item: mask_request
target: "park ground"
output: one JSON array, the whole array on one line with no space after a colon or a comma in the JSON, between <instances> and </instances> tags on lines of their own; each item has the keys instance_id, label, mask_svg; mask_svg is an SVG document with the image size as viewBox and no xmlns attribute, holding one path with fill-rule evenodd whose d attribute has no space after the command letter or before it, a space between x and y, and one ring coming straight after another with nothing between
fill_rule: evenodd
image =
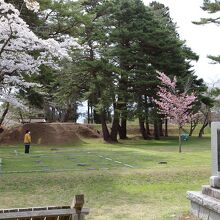
<instances>
[{"instance_id":1,"label":"park ground","mask_svg":"<svg viewBox=\"0 0 220 220\"><path fill-rule=\"evenodd\" d=\"M90 207L91 211L87 219L106 220L120 219L141 220L162 220L175 219L175 216L185 213L189 210L189 202L186 198L186 192L193 190L201 190L201 185L208 183L210 172L210 137L205 137L201 139L192 136L188 141L183 143L183 152L178 154L178 144L177 137L171 137L162 139L157 141L153 140L146 141L135 138L129 140L121 141L117 144L106 144L100 139L84 139L82 142L75 145L57 146L32 146L30 155L23 154L23 146L0 146L0 153L2 160L0 182L0 208L8 208L34 206L63 205L69 205L75 194L84 193L86 200L86 207Z\"/></svg>"}]
</instances>

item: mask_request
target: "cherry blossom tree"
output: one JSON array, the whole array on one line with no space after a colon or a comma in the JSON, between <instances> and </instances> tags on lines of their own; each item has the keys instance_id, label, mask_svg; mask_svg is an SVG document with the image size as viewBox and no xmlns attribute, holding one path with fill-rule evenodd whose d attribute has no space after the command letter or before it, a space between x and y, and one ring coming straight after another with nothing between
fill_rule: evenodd
<instances>
[{"instance_id":1,"label":"cherry blossom tree","mask_svg":"<svg viewBox=\"0 0 220 220\"><path fill-rule=\"evenodd\" d=\"M58 64L61 59L68 58L69 60L68 50L73 44L74 39L61 37L67 39L60 42L53 39L42 39L37 37L30 29L26 22L21 18L18 10L11 4L6 3L4 0L0 0L0 102L8 102L18 106L21 104L15 97L15 92L17 88L21 86L26 87L34 86L35 84L27 82L24 76L39 73L41 65L47 65L57 69L59 68ZM29 10L38 11L39 9L39 4L34 0L23 0ZM4 93L9 89L14 92L8 93Z\"/></svg>"},{"instance_id":2,"label":"cherry blossom tree","mask_svg":"<svg viewBox=\"0 0 220 220\"><path fill-rule=\"evenodd\" d=\"M160 110L160 112L166 115L172 119L177 123L179 132L179 152L181 152L182 151L181 146L182 142L181 141L181 134L183 125L188 121L189 114L195 100L196 100L196 96L193 94L188 95L186 91L180 93L176 87L176 83L177 81L175 76L173 80L173 81L167 76L163 73L158 73L158 78L163 86L158 86L159 90L157 94L159 98L158 100L154 100L157 105L159 106Z\"/></svg>"}]
</instances>

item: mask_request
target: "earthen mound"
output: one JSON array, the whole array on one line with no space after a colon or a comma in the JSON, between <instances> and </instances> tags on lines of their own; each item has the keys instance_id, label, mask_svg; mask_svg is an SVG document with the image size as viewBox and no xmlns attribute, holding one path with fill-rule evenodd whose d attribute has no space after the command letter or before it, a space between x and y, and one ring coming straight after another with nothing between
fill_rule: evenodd
<instances>
[{"instance_id":1,"label":"earthen mound","mask_svg":"<svg viewBox=\"0 0 220 220\"><path fill-rule=\"evenodd\" d=\"M10 128L3 131L0 135L0 144L14 144L23 143L23 140L24 134L26 130L30 130L31 131L32 141L33 144L43 144L47 145L54 144L68 144L80 142L81 138L99 138L100 136L93 128L86 125L83 125L71 123L31 123L29 124L25 124Z\"/></svg>"}]
</instances>

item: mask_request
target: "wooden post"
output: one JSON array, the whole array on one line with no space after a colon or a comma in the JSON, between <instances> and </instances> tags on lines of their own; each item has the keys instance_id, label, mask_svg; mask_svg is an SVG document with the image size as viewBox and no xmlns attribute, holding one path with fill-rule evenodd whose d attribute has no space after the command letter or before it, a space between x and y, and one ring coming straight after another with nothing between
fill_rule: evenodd
<instances>
[{"instance_id":1,"label":"wooden post","mask_svg":"<svg viewBox=\"0 0 220 220\"><path fill-rule=\"evenodd\" d=\"M73 216L72 220L84 220L84 215L85 214L81 213L84 203L84 195L82 194L80 195L76 195L71 206L72 210L74 208L76 212L76 215L73 215Z\"/></svg>"}]
</instances>

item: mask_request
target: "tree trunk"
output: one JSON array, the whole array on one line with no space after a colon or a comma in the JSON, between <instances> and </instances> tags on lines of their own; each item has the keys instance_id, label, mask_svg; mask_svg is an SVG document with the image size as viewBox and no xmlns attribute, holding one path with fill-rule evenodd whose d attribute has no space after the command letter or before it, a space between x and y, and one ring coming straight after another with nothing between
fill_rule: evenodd
<instances>
[{"instance_id":1,"label":"tree trunk","mask_svg":"<svg viewBox=\"0 0 220 220\"><path fill-rule=\"evenodd\" d=\"M73 110L73 114L72 118L73 122L75 122L76 123L79 117L79 114L77 112L78 106L76 102L74 103L73 104L73 108L72 106Z\"/></svg>"},{"instance_id":2,"label":"tree trunk","mask_svg":"<svg viewBox=\"0 0 220 220\"><path fill-rule=\"evenodd\" d=\"M118 114L114 115L113 123L112 124L111 134L110 137L111 135L111 140L114 142L118 142L117 135L118 137L119 125L119 119L117 115Z\"/></svg>"},{"instance_id":3,"label":"tree trunk","mask_svg":"<svg viewBox=\"0 0 220 220\"><path fill-rule=\"evenodd\" d=\"M119 120L118 119L114 119L113 121L111 133L111 140L114 142L118 142L117 135L118 137L119 124Z\"/></svg>"},{"instance_id":4,"label":"tree trunk","mask_svg":"<svg viewBox=\"0 0 220 220\"><path fill-rule=\"evenodd\" d=\"M65 122L70 122L68 121L73 122L74 120L74 109L72 104L68 104L67 108L64 114L63 119L62 121Z\"/></svg>"},{"instance_id":5,"label":"tree trunk","mask_svg":"<svg viewBox=\"0 0 220 220\"><path fill-rule=\"evenodd\" d=\"M208 125L210 123L207 122L205 123L204 123L199 132L199 133L198 137L201 138L202 138L203 134L204 134L204 130Z\"/></svg>"},{"instance_id":6,"label":"tree trunk","mask_svg":"<svg viewBox=\"0 0 220 220\"><path fill-rule=\"evenodd\" d=\"M56 121L56 111L55 107L50 107L52 108L51 112L51 116L52 122ZM60 116L60 118L61 118L61 117Z\"/></svg>"},{"instance_id":7,"label":"tree trunk","mask_svg":"<svg viewBox=\"0 0 220 220\"><path fill-rule=\"evenodd\" d=\"M160 136L164 136L163 131L163 123L161 118L159 121L159 130Z\"/></svg>"},{"instance_id":8,"label":"tree trunk","mask_svg":"<svg viewBox=\"0 0 220 220\"><path fill-rule=\"evenodd\" d=\"M120 111L117 106L117 103L114 103L114 115L112 124L111 133L110 135L113 142L118 142L117 135L118 137L119 127L119 115L120 117L119 111Z\"/></svg>"},{"instance_id":9,"label":"tree trunk","mask_svg":"<svg viewBox=\"0 0 220 220\"><path fill-rule=\"evenodd\" d=\"M204 112L204 117L203 124L199 132L199 133L198 137L201 138L202 138L202 137L204 133L204 129L209 125L210 117L209 111L205 113Z\"/></svg>"},{"instance_id":10,"label":"tree trunk","mask_svg":"<svg viewBox=\"0 0 220 220\"><path fill-rule=\"evenodd\" d=\"M100 113L98 113L95 109L94 107L93 113L94 123L96 124L100 124L101 122L101 117ZM108 121L106 119L106 115L105 117L105 121Z\"/></svg>"},{"instance_id":11,"label":"tree trunk","mask_svg":"<svg viewBox=\"0 0 220 220\"><path fill-rule=\"evenodd\" d=\"M44 104L44 110L47 122L53 122L53 120L51 108L48 102L45 101Z\"/></svg>"},{"instance_id":12,"label":"tree trunk","mask_svg":"<svg viewBox=\"0 0 220 220\"><path fill-rule=\"evenodd\" d=\"M111 142L111 139L108 128L106 123L105 114L103 111L100 115L101 122L102 128L103 137L104 141L109 142Z\"/></svg>"},{"instance_id":13,"label":"tree trunk","mask_svg":"<svg viewBox=\"0 0 220 220\"><path fill-rule=\"evenodd\" d=\"M10 104L9 103L8 101L6 104L6 106L2 115L0 119L0 127L2 125L5 118L8 112Z\"/></svg>"},{"instance_id":14,"label":"tree trunk","mask_svg":"<svg viewBox=\"0 0 220 220\"><path fill-rule=\"evenodd\" d=\"M21 111L19 109L19 114L21 123L23 124L24 122L23 116Z\"/></svg>"},{"instance_id":15,"label":"tree trunk","mask_svg":"<svg viewBox=\"0 0 220 220\"><path fill-rule=\"evenodd\" d=\"M111 110L108 110L106 114L107 114L107 121L108 123L112 123L112 119Z\"/></svg>"},{"instance_id":16,"label":"tree trunk","mask_svg":"<svg viewBox=\"0 0 220 220\"><path fill-rule=\"evenodd\" d=\"M90 106L90 121L93 125L94 123L94 116L93 107L91 103Z\"/></svg>"},{"instance_id":17,"label":"tree trunk","mask_svg":"<svg viewBox=\"0 0 220 220\"><path fill-rule=\"evenodd\" d=\"M145 109L144 107L145 111L145 120L146 132L148 137L152 134L150 133L149 120L149 111L148 102L148 98L146 94L144 95L145 105Z\"/></svg>"},{"instance_id":18,"label":"tree trunk","mask_svg":"<svg viewBox=\"0 0 220 220\"><path fill-rule=\"evenodd\" d=\"M193 136L192 135L195 129L198 124L199 123L195 123L191 121L190 126L189 136Z\"/></svg>"},{"instance_id":19,"label":"tree trunk","mask_svg":"<svg viewBox=\"0 0 220 220\"><path fill-rule=\"evenodd\" d=\"M146 132L149 137L151 135L149 122L148 119L145 123L146 128Z\"/></svg>"},{"instance_id":20,"label":"tree trunk","mask_svg":"<svg viewBox=\"0 0 220 220\"><path fill-rule=\"evenodd\" d=\"M168 120L169 119L165 118L165 137L168 137Z\"/></svg>"},{"instance_id":21,"label":"tree trunk","mask_svg":"<svg viewBox=\"0 0 220 220\"><path fill-rule=\"evenodd\" d=\"M150 139L149 138L149 137L145 128L145 124L143 118L142 119L139 115L139 125L140 131L144 140Z\"/></svg>"},{"instance_id":22,"label":"tree trunk","mask_svg":"<svg viewBox=\"0 0 220 220\"><path fill-rule=\"evenodd\" d=\"M121 125L119 127L119 135L120 139L127 139L127 119L123 118L121 120Z\"/></svg>"},{"instance_id":23,"label":"tree trunk","mask_svg":"<svg viewBox=\"0 0 220 220\"><path fill-rule=\"evenodd\" d=\"M122 73L119 82L119 91L118 100L116 105L117 109L116 109L118 116L115 116L119 118L118 129L120 139L127 139L127 111L128 93L128 78L127 74ZM128 71L130 70L127 65L127 64L120 60L120 67L124 70ZM129 46L129 42L127 42L128 46L122 45L126 47ZM114 124L114 121L113 122Z\"/></svg>"},{"instance_id":24,"label":"tree trunk","mask_svg":"<svg viewBox=\"0 0 220 220\"><path fill-rule=\"evenodd\" d=\"M121 119L119 121L119 135L120 139L127 139L127 98L125 97L124 96L122 100L120 99L117 101L120 103L122 102L123 104L118 104L117 108L118 108L120 116L119 117L121 116Z\"/></svg>"},{"instance_id":25,"label":"tree trunk","mask_svg":"<svg viewBox=\"0 0 220 220\"><path fill-rule=\"evenodd\" d=\"M160 135L158 134L160 134L159 127L158 119L154 119L154 137L157 141L158 140L160 139Z\"/></svg>"},{"instance_id":26,"label":"tree trunk","mask_svg":"<svg viewBox=\"0 0 220 220\"><path fill-rule=\"evenodd\" d=\"M90 103L88 99L87 106L87 123L90 124Z\"/></svg>"},{"instance_id":27,"label":"tree trunk","mask_svg":"<svg viewBox=\"0 0 220 220\"><path fill-rule=\"evenodd\" d=\"M181 127L179 127L179 153L183 152L182 151L182 146L181 133Z\"/></svg>"}]
</instances>

